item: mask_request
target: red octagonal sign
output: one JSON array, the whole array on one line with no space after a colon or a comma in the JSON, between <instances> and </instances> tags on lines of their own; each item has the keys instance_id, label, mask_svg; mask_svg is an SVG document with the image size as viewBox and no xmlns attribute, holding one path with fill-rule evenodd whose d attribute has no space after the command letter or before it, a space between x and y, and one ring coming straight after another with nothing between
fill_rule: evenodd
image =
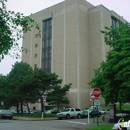
<instances>
[{"instance_id":1,"label":"red octagonal sign","mask_svg":"<svg viewBox=\"0 0 130 130\"><path fill-rule=\"evenodd\" d=\"M101 92L99 88L94 88L92 93L94 93L92 94L96 97L94 98L99 98L101 94Z\"/></svg>"},{"instance_id":2,"label":"red octagonal sign","mask_svg":"<svg viewBox=\"0 0 130 130\"><path fill-rule=\"evenodd\" d=\"M90 93L90 100L95 100L97 98L92 94L94 93Z\"/></svg>"}]
</instances>

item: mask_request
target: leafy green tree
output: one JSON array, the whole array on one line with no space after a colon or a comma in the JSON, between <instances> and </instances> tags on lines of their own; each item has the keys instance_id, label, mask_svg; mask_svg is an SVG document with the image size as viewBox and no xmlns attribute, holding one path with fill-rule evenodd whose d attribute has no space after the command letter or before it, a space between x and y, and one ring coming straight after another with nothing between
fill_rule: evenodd
<instances>
[{"instance_id":1,"label":"leafy green tree","mask_svg":"<svg viewBox=\"0 0 130 130\"><path fill-rule=\"evenodd\" d=\"M107 53L106 61L103 61L98 69L95 70L95 75L93 79L89 83L92 87L93 88L98 86L101 90L102 92L102 96L104 97L107 104L109 103L122 102L120 103L130 102L130 97L129 99L130 91L130 66L129 68L130 62L130 24L128 23L119 23L119 26L114 28L115 27L109 27L111 28L106 27L105 29L106 30L101 32L105 35L105 40L106 44L110 46L110 50Z\"/></svg>"},{"instance_id":2,"label":"leafy green tree","mask_svg":"<svg viewBox=\"0 0 130 130\"><path fill-rule=\"evenodd\" d=\"M3 98L5 95L4 91L6 86L6 76L5 76L1 74L0 75L0 101L4 99Z\"/></svg>"},{"instance_id":3,"label":"leafy green tree","mask_svg":"<svg viewBox=\"0 0 130 130\"><path fill-rule=\"evenodd\" d=\"M18 52L19 51L24 50L28 50L21 48L20 49L17 41L21 38L23 37L23 31L25 34L28 30L29 32L34 25L38 30L39 31L38 35L40 32L40 31L39 27L34 20L29 17L25 16L21 13L16 13L13 11L8 11L5 4L8 1L6 0L0 0L0 61L5 57L3 56L9 54L9 50L13 50L13 54L10 55L12 56L16 56L14 57L18 58Z\"/></svg>"},{"instance_id":4,"label":"leafy green tree","mask_svg":"<svg viewBox=\"0 0 130 130\"><path fill-rule=\"evenodd\" d=\"M67 97L67 93L68 93L70 88L72 84L68 84L70 85L64 85L64 87L62 87L59 85L54 86L54 88L50 91L48 92L47 99L47 103L48 101L50 105L56 105L59 111L60 107L60 105L67 104L69 104L69 99Z\"/></svg>"},{"instance_id":5,"label":"leafy green tree","mask_svg":"<svg viewBox=\"0 0 130 130\"><path fill-rule=\"evenodd\" d=\"M9 88L9 85L7 76L0 74L0 102L3 102L5 104L1 105L1 108L4 108L9 109L12 105L13 103L14 105L14 101L11 102L11 100L10 95L11 97L10 92L11 92Z\"/></svg>"},{"instance_id":6,"label":"leafy green tree","mask_svg":"<svg viewBox=\"0 0 130 130\"><path fill-rule=\"evenodd\" d=\"M41 106L42 112L44 108L43 105L43 96L45 93L46 92L51 90L51 88L52 90L54 86L59 84L63 81L62 80L57 78L59 77L54 73L50 73L46 72L42 69L40 68L36 68L34 71L34 76L33 85L35 88L35 90L37 94L37 97L38 95L40 100L41 98Z\"/></svg>"},{"instance_id":7,"label":"leafy green tree","mask_svg":"<svg viewBox=\"0 0 130 130\"><path fill-rule=\"evenodd\" d=\"M6 100L8 95L7 86L8 85L7 82L7 77L4 75L0 74L0 102L4 102L4 105L6 108L8 106L5 106L6 105L6 101L8 100ZM1 107L3 107L2 105Z\"/></svg>"},{"instance_id":8,"label":"leafy green tree","mask_svg":"<svg viewBox=\"0 0 130 130\"><path fill-rule=\"evenodd\" d=\"M35 86L32 85L33 79L34 81L33 75L33 71L30 65L26 63L22 62L16 62L12 68L11 72L8 74L8 78L10 93L12 100L14 100L17 104L17 111L18 109L18 105L20 102L21 106L21 112L23 112L23 103L27 103L26 104L29 102L33 103L37 101L38 99L38 97L37 97L33 87Z\"/></svg>"}]
</instances>

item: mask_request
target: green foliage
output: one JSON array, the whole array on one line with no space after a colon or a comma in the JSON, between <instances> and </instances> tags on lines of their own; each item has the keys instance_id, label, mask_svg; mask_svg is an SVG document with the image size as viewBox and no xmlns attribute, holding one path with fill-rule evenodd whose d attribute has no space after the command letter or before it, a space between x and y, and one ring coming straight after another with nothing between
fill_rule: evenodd
<instances>
[{"instance_id":1,"label":"green foliage","mask_svg":"<svg viewBox=\"0 0 130 130\"><path fill-rule=\"evenodd\" d=\"M59 85L53 86L55 87L51 90L53 91L48 92L47 101L50 103L48 104L55 105L56 105L59 110L60 105L65 104L69 104L69 100L66 95L67 95L68 92L72 84L68 84L70 85L64 85L64 87L62 87Z\"/></svg>"},{"instance_id":2,"label":"green foliage","mask_svg":"<svg viewBox=\"0 0 130 130\"><path fill-rule=\"evenodd\" d=\"M130 110L130 104L124 104L121 106L122 110ZM116 104L116 108L119 112L120 108L119 104Z\"/></svg>"},{"instance_id":3,"label":"green foliage","mask_svg":"<svg viewBox=\"0 0 130 130\"><path fill-rule=\"evenodd\" d=\"M101 32L104 34L106 44L110 46L110 49L107 54L106 61L103 61L98 69L94 70L95 74L94 78L91 80L89 84L93 87L91 88L98 87L100 88L102 92L102 96L104 97L107 104L110 103L120 102L124 103L126 102L130 102L130 97L129 99L130 91L130 69L129 64L130 66L130 24L128 23L120 23L118 27L114 28L113 27L107 28L109 27L104 28L107 30Z\"/></svg>"},{"instance_id":4,"label":"green foliage","mask_svg":"<svg viewBox=\"0 0 130 130\"><path fill-rule=\"evenodd\" d=\"M63 81L62 80L57 78L59 77L54 73L48 73L43 70L44 69L36 68L34 71L33 78L34 76L33 85L35 88L36 95L40 96L39 97L40 100L41 98L41 102L42 112L43 110L43 97L44 93L52 89L53 89L54 86L59 84Z\"/></svg>"},{"instance_id":5,"label":"green foliage","mask_svg":"<svg viewBox=\"0 0 130 130\"><path fill-rule=\"evenodd\" d=\"M5 103L7 101L5 100L8 95L8 91L7 86L8 85L7 81L7 77L1 74L0 75L0 103L1 101ZM1 107L3 107L2 105Z\"/></svg>"},{"instance_id":6,"label":"green foliage","mask_svg":"<svg viewBox=\"0 0 130 130\"><path fill-rule=\"evenodd\" d=\"M41 100L42 112L43 110L43 96L45 93L49 93L50 98L53 97L52 101L55 101L56 105L59 105L63 103L68 104L69 102L68 98L66 96L67 92L68 92L71 85L72 84L66 85L65 85L62 89L60 85L62 82L62 80L57 78L59 76L54 73L48 73L43 70L39 68L37 68L33 70L31 66L29 64L22 62L16 62L12 67L11 71L10 72L7 76L0 75L0 83L1 81L0 88L0 100L4 102L7 107L8 108L12 106L16 106L18 111L19 107L19 103L21 106L21 113L22 111L22 106L23 104L28 105L28 103L36 103L40 98ZM59 97L61 99L58 101Z\"/></svg>"},{"instance_id":7,"label":"green foliage","mask_svg":"<svg viewBox=\"0 0 130 130\"><path fill-rule=\"evenodd\" d=\"M40 34L40 30L38 26L34 20L29 17L25 16L21 13L16 13L13 11L8 11L6 8L5 2L8 2L5 0L0 0L0 62L3 59L5 55L9 54L12 56L17 58L19 57L18 52L19 51L24 50L23 48L19 48L18 41L20 39L23 37L23 32L26 33L27 31L31 31L31 29L34 25L36 27ZM9 52L9 50L13 50L13 54L10 54Z\"/></svg>"},{"instance_id":8,"label":"green foliage","mask_svg":"<svg viewBox=\"0 0 130 130\"><path fill-rule=\"evenodd\" d=\"M17 105L21 100L23 104L24 102L25 104L29 102L33 103L37 102L38 98L36 94L32 85L33 79L33 71L29 64L22 62L16 62L14 66L13 66L11 71L8 75L8 77L7 75L9 85L8 90L10 91L9 95L10 93L10 103L14 102L14 105Z\"/></svg>"},{"instance_id":9,"label":"green foliage","mask_svg":"<svg viewBox=\"0 0 130 130\"><path fill-rule=\"evenodd\" d=\"M62 80L57 78L59 77L54 73L48 73L43 70L44 69L36 68L34 71L33 76L34 80L33 78L33 86L37 86L35 89L35 90L37 94L41 98L45 92L46 91L53 89L53 85L54 86L61 83L62 81Z\"/></svg>"}]
</instances>

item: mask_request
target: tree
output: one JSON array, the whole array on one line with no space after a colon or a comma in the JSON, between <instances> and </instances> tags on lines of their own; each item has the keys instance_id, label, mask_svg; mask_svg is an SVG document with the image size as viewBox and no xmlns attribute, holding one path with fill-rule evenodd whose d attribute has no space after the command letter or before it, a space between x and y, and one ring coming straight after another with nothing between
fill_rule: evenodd
<instances>
[{"instance_id":1,"label":"tree","mask_svg":"<svg viewBox=\"0 0 130 130\"><path fill-rule=\"evenodd\" d=\"M5 95L4 91L6 86L6 76L5 76L1 74L0 75L0 101L4 99L3 98Z\"/></svg>"},{"instance_id":2,"label":"tree","mask_svg":"<svg viewBox=\"0 0 130 130\"><path fill-rule=\"evenodd\" d=\"M10 95L11 92L9 88L8 77L4 75L0 74L0 102L3 102L5 104L0 106L2 107L0 108L4 108L8 109L13 105L16 103L14 102L16 101L12 100L11 93Z\"/></svg>"},{"instance_id":3,"label":"tree","mask_svg":"<svg viewBox=\"0 0 130 130\"><path fill-rule=\"evenodd\" d=\"M34 20L29 17L25 16L21 13L16 13L13 11L8 11L6 8L5 2L7 2L7 0L0 0L0 61L5 57L3 56L9 54L9 50L12 50L13 48L13 52L12 56L16 56L14 57L18 58L18 51L23 50L27 50L22 48L20 49L17 41L21 38L23 37L23 31L25 34L28 30L29 32L34 25L38 30L40 34L40 30L38 25Z\"/></svg>"},{"instance_id":4,"label":"tree","mask_svg":"<svg viewBox=\"0 0 130 130\"><path fill-rule=\"evenodd\" d=\"M49 93L48 91L47 100L48 101L50 105L56 105L59 111L60 107L60 105L65 104L69 104L69 100L66 95L67 95L68 92L72 84L68 84L70 85L64 85L64 87L62 87L59 85L54 86L54 87Z\"/></svg>"},{"instance_id":5,"label":"tree","mask_svg":"<svg viewBox=\"0 0 130 130\"><path fill-rule=\"evenodd\" d=\"M39 98L40 100L41 98L41 108L43 113L43 96L45 93L46 92L51 90L51 88L52 90L54 86L59 84L63 81L60 79L58 79L58 75L57 75L54 73L50 73L46 72L42 69L40 68L36 68L34 71L34 76L33 85L36 93Z\"/></svg>"},{"instance_id":6,"label":"tree","mask_svg":"<svg viewBox=\"0 0 130 130\"><path fill-rule=\"evenodd\" d=\"M109 27L111 28L106 27L105 29L106 30L101 32L105 35L105 40L106 44L110 46L110 50L107 53L106 61L104 61L101 63L99 68L94 71L95 72L95 76L94 77L89 83L92 87L93 88L98 86L101 90L102 92L102 96L104 97L107 104L109 103L122 102L120 103L130 102L130 97L129 99L130 91L130 66L129 68L130 62L130 24L128 23L119 23L119 26L114 28L115 27Z\"/></svg>"},{"instance_id":7,"label":"tree","mask_svg":"<svg viewBox=\"0 0 130 130\"><path fill-rule=\"evenodd\" d=\"M26 104L29 102L33 103L36 102L37 102L38 98L36 95L36 94L33 87L35 87L32 84L34 79L33 76L33 71L30 65L26 63L22 62L16 62L12 68L11 72L8 74L8 78L10 93L11 97L17 104L17 109L18 111L18 106L20 102L21 104L21 112L23 112L23 103L27 103Z\"/></svg>"},{"instance_id":8,"label":"tree","mask_svg":"<svg viewBox=\"0 0 130 130\"><path fill-rule=\"evenodd\" d=\"M3 76L5 75L0 74L0 102L4 102L4 107L7 107L6 103L7 101L8 92L7 85L8 85L7 80L7 76ZM2 107L2 106L1 105L1 107Z\"/></svg>"}]
</instances>

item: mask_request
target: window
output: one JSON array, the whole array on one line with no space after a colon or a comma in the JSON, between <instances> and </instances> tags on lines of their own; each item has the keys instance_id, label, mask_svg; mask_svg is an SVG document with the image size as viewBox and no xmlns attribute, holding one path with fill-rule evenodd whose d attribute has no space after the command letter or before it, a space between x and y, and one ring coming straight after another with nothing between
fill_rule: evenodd
<instances>
[{"instance_id":1,"label":"window","mask_svg":"<svg viewBox=\"0 0 130 130\"><path fill-rule=\"evenodd\" d=\"M43 70L45 70L47 72L51 72L51 56L52 52L51 54L52 50L52 46L51 48L52 44L52 19L46 19L48 20L44 20L43 23L43 27L42 32L43 30L42 35L42 65L41 65Z\"/></svg>"},{"instance_id":2,"label":"window","mask_svg":"<svg viewBox=\"0 0 130 130\"><path fill-rule=\"evenodd\" d=\"M37 54L35 54L34 56L36 59L37 55Z\"/></svg>"},{"instance_id":3,"label":"window","mask_svg":"<svg viewBox=\"0 0 130 130\"><path fill-rule=\"evenodd\" d=\"M74 111L74 109L71 109L71 111Z\"/></svg>"},{"instance_id":4,"label":"window","mask_svg":"<svg viewBox=\"0 0 130 130\"><path fill-rule=\"evenodd\" d=\"M37 67L37 64L34 64L34 69L38 68Z\"/></svg>"},{"instance_id":5,"label":"window","mask_svg":"<svg viewBox=\"0 0 130 130\"><path fill-rule=\"evenodd\" d=\"M78 108L75 108L76 111L82 111Z\"/></svg>"},{"instance_id":6,"label":"window","mask_svg":"<svg viewBox=\"0 0 130 130\"><path fill-rule=\"evenodd\" d=\"M39 36L39 34L35 34L35 38L38 38Z\"/></svg>"},{"instance_id":7,"label":"window","mask_svg":"<svg viewBox=\"0 0 130 130\"><path fill-rule=\"evenodd\" d=\"M39 47L38 46L38 44L35 44L35 48Z\"/></svg>"},{"instance_id":8,"label":"window","mask_svg":"<svg viewBox=\"0 0 130 130\"><path fill-rule=\"evenodd\" d=\"M119 26L118 25L118 21L115 17L111 17L111 23L113 27Z\"/></svg>"},{"instance_id":9,"label":"window","mask_svg":"<svg viewBox=\"0 0 130 130\"><path fill-rule=\"evenodd\" d=\"M33 107L33 110L36 110L36 107Z\"/></svg>"}]
</instances>

